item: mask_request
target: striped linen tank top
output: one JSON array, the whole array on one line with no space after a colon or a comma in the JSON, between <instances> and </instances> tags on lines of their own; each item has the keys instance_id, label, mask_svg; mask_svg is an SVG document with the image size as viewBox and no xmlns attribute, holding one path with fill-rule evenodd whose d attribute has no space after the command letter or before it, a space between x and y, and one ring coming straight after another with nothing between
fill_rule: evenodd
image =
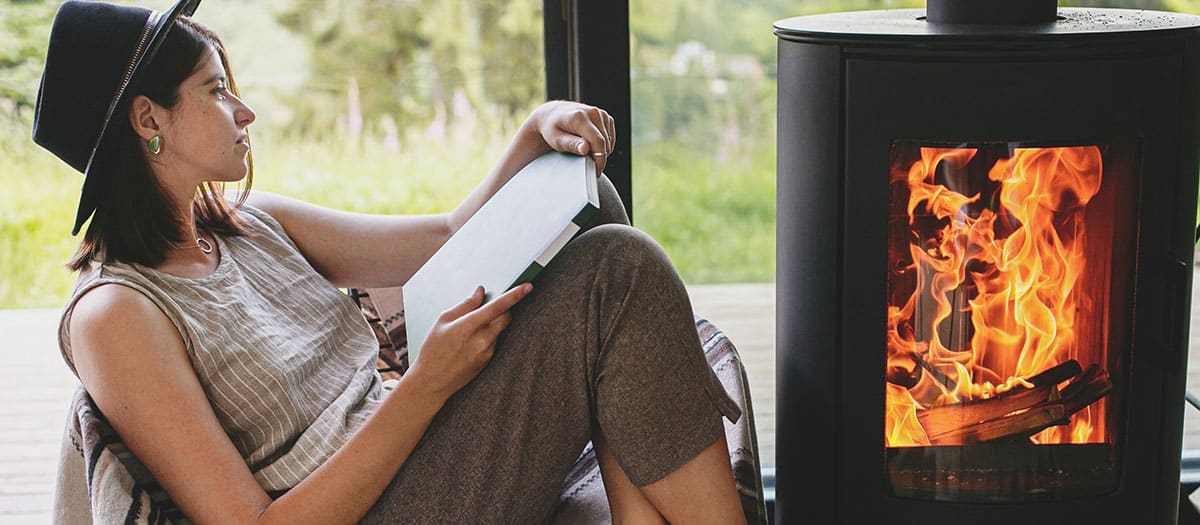
<instances>
[{"instance_id":1,"label":"striped linen tank top","mask_svg":"<svg viewBox=\"0 0 1200 525\"><path fill-rule=\"evenodd\" d=\"M330 457L383 402L382 384L374 367L379 345L353 301L330 284L304 258L278 222L264 212L245 205L237 211L249 226L246 236L218 238L220 258L216 271L207 277L192 279L170 275L136 264L95 264L82 271L60 322L59 343L67 364L74 370L70 349L69 319L78 298L98 285L114 283L135 289L157 304L179 331L196 374L224 430L264 490L275 491L291 489Z\"/></svg>"}]
</instances>

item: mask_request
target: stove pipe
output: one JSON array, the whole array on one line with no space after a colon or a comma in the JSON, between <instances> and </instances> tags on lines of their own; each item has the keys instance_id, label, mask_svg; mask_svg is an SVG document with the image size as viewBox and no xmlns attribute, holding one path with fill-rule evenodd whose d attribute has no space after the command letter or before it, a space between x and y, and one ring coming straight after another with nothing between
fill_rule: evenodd
<instances>
[{"instance_id":1,"label":"stove pipe","mask_svg":"<svg viewBox=\"0 0 1200 525\"><path fill-rule=\"evenodd\" d=\"M927 0L927 21L936 24L977 24L982 25L1043 24L1054 23L1057 19L1057 0Z\"/></svg>"}]
</instances>

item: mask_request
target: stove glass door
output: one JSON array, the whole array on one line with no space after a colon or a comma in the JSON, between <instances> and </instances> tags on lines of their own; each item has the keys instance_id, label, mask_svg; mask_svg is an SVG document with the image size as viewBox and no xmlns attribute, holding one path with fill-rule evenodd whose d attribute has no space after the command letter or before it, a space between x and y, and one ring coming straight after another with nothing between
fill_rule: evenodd
<instances>
[{"instance_id":1,"label":"stove glass door","mask_svg":"<svg viewBox=\"0 0 1200 525\"><path fill-rule=\"evenodd\" d=\"M891 144L889 185L885 431L886 483L892 496L943 501L1004 502L1059 500L1103 494L1115 490L1122 423L1122 393L1126 389L1134 265L1136 261L1136 141L1072 144L988 143L950 144L898 139Z\"/></svg>"}]
</instances>

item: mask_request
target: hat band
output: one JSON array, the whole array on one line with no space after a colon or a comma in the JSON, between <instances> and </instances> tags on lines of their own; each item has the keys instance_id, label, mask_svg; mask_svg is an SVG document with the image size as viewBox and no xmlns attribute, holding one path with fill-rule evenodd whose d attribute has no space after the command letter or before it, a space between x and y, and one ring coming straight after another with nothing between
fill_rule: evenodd
<instances>
[{"instance_id":1,"label":"hat band","mask_svg":"<svg viewBox=\"0 0 1200 525\"><path fill-rule=\"evenodd\" d=\"M95 158L95 152L99 147L100 137L103 137L119 102L127 88L137 64L154 29L162 15L159 11L151 11L141 36L128 64L124 75L116 93L110 103L96 142L93 146L92 151L85 174L86 174Z\"/></svg>"}]
</instances>

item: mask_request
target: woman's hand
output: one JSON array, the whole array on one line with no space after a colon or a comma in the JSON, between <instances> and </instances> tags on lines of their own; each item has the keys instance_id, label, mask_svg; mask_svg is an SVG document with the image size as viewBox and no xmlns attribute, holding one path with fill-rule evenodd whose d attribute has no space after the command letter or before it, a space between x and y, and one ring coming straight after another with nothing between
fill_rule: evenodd
<instances>
[{"instance_id":1,"label":"woman's hand","mask_svg":"<svg viewBox=\"0 0 1200 525\"><path fill-rule=\"evenodd\" d=\"M492 170L455 210L444 216L444 235L435 236L436 242L426 243L414 258L411 245L405 245L404 252L415 264L413 271L429 257L502 187L525 166L551 149L578 155L591 155L597 168L596 177L600 175L615 144L615 126L613 118L602 109L569 101L552 101L539 106L525 121Z\"/></svg>"},{"instance_id":2,"label":"woman's hand","mask_svg":"<svg viewBox=\"0 0 1200 525\"><path fill-rule=\"evenodd\" d=\"M496 339L512 319L509 310L532 290L532 284L526 283L508 291L486 305L481 306L484 298L483 286L477 287L473 294L462 302L443 312L434 323L415 361L406 375L416 377L423 386L443 401L462 388L478 375L490 360L494 352Z\"/></svg>"},{"instance_id":3,"label":"woman's hand","mask_svg":"<svg viewBox=\"0 0 1200 525\"><path fill-rule=\"evenodd\" d=\"M597 168L597 175L603 171L608 155L612 153L616 140L614 119L604 110L596 107L569 101L551 101L539 107L530 115L525 124L537 132L548 146L554 150L581 155L592 155Z\"/></svg>"}]
</instances>

